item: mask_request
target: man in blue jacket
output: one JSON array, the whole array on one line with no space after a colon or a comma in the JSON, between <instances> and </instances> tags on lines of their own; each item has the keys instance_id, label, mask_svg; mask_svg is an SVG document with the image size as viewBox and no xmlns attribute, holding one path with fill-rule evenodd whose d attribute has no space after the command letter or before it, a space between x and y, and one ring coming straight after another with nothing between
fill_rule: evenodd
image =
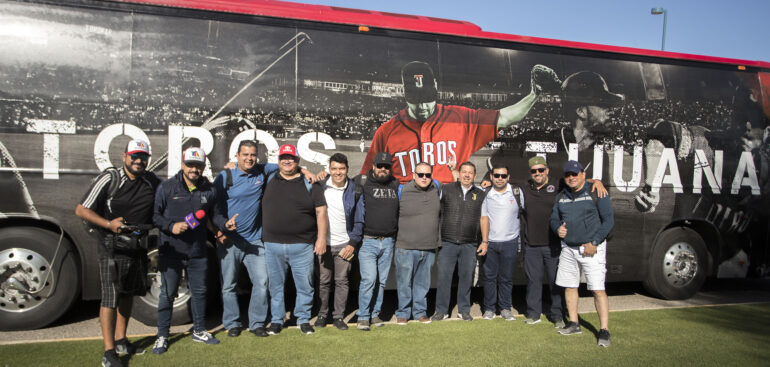
<instances>
[{"instance_id":1,"label":"man in blue jacket","mask_svg":"<svg viewBox=\"0 0 770 367\"><path fill-rule=\"evenodd\" d=\"M169 332L174 300L176 296L183 269L186 269L191 297L191 306L193 322L193 341L212 345L220 342L205 329L205 321L207 258L207 245L208 229L206 223L211 217L216 200L215 191L208 179L202 176L205 165L205 152L200 148L194 147L183 151L182 169L175 176L161 184L155 195L153 222L160 229L159 248L159 269L161 273L161 287L158 306L158 335L152 351L156 354L167 352ZM213 222L224 222L224 218L213 218Z\"/></svg>"},{"instance_id":2,"label":"man in blue jacket","mask_svg":"<svg viewBox=\"0 0 770 367\"><path fill-rule=\"evenodd\" d=\"M564 178L566 186L556 198L550 220L550 227L561 239L562 248L557 273L556 284L565 288L565 299L570 321L559 333L568 335L581 333L577 311L578 301L578 290L581 269L585 275L588 290L593 292L596 310L599 316L600 326L598 346L606 347L610 346L610 335L608 329L609 305L604 285L606 270L606 239L614 224L612 204L609 197L596 198L591 196L592 185L586 183L584 169L578 161L570 160L564 164Z\"/></svg>"},{"instance_id":3,"label":"man in blue jacket","mask_svg":"<svg viewBox=\"0 0 770 367\"><path fill-rule=\"evenodd\" d=\"M316 255L319 272L319 295L320 305L315 327L325 327L329 320L330 307L329 298L333 277L334 281L333 325L341 330L349 329L344 319L349 289L349 275L351 268L351 262L355 249L362 239L363 222L355 223L356 195L357 188L355 182L347 177L348 169L348 160L344 154L336 153L330 157L329 178L322 182L327 208L329 227L327 234L327 251L322 255Z\"/></svg>"}]
</instances>

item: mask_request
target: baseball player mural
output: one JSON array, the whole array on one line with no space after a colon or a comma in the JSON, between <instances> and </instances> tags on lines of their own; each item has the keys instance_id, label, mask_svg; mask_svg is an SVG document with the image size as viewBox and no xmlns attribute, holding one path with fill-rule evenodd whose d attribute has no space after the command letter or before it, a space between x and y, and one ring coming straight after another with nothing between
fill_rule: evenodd
<instances>
[{"instance_id":1,"label":"baseball player mural","mask_svg":"<svg viewBox=\"0 0 770 367\"><path fill-rule=\"evenodd\" d=\"M360 173L365 174L371 169L374 157L378 152L385 151L394 156L392 174L402 182L409 181L417 163L426 162L434 167L434 178L445 183L453 181L451 170L446 166L449 161L466 162L472 154L497 137L498 130L506 128L522 120L537 101L540 93L558 88L560 82L554 71L547 66L535 65L531 71L531 92L514 104L498 110L477 109L437 103L438 84L432 69L426 62L413 61L406 64L401 71L402 80L407 107L399 112L388 121L377 129Z\"/></svg>"}]
</instances>

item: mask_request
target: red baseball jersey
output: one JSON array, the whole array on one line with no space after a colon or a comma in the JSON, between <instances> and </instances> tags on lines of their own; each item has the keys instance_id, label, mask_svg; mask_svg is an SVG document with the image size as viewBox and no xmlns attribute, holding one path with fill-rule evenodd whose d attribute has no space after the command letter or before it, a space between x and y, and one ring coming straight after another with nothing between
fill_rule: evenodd
<instances>
[{"instance_id":1,"label":"red baseball jersey","mask_svg":"<svg viewBox=\"0 0 770 367\"><path fill-rule=\"evenodd\" d=\"M426 121L422 123L410 117L406 108L377 129L361 170L361 174L366 174L372 168L374 156L383 150L393 156L392 175L403 183L413 179L412 174L417 163L425 162L433 166L433 178L443 183L454 182L450 169L445 165L449 162L450 157L454 157L458 165L468 160L472 154L496 137L499 111L482 109L477 110L459 106L437 104L435 113Z\"/></svg>"}]
</instances>

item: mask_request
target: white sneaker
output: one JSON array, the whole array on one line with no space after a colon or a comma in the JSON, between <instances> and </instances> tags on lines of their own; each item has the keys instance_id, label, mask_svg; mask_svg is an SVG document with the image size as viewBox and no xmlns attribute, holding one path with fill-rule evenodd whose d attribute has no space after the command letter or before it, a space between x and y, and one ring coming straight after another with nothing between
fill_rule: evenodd
<instances>
[{"instance_id":1,"label":"white sneaker","mask_svg":"<svg viewBox=\"0 0 770 367\"><path fill-rule=\"evenodd\" d=\"M507 321L512 321L516 320L516 319L510 310L506 309L501 311L501 317Z\"/></svg>"},{"instance_id":2,"label":"white sneaker","mask_svg":"<svg viewBox=\"0 0 770 367\"><path fill-rule=\"evenodd\" d=\"M495 313L492 311L485 311L482 316L484 320L491 320L495 318Z\"/></svg>"}]
</instances>

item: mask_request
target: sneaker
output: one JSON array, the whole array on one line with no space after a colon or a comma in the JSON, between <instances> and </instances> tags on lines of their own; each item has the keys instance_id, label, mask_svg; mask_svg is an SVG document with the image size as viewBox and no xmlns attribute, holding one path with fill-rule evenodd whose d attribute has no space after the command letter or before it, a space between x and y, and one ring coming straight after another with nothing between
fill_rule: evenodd
<instances>
[{"instance_id":1,"label":"sneaker","mask_svg":"<svg viewBox=\"0 0 770 367\"><path fill-rule=\"evenodd\" d=\"M467 321L472 321L473 319L473 317L469 314L471 313L462 313L459 315L462 320Z\"/></svg>"},{"instance_id":2,"label":"sneaker","mask_svg":"<svg viewBox=\"0 0 770 367\"><path fill-rule=\"evenodd\" d=\"M302 323L300 326L300 330L303 334L308 335L309 335L313 334L315 330L314 329L309 323Z\"/></svg>"},{"instance_id":3,"label":"sneaker","mask_svg":"<svg viewBox=\"0 0 770 367\"><path fill-rule=\"evenodd\" d=\"M370 322L366 320L359 320L357 324L357 329L359 330L366 331L370 331Z\"/></svg>"},{"instance_id":4,"label":"sneaker","mask_svg":"<svg viewBox=\"0 0 770 367\"><path fill-rule=\"evenodd\" d=\"M565 327L565 321L564 323L563 319L560 318L555 321L554 322L554 327L558 329L561 329Z\"/></svg>"},{"instance_id":5,"label":"sneaker","mask_svg":"<svg viewBox=\"0 0 770 367\"><path fill-rule=\"evenodd\" d=\"M397 325L407 325L408 321L406 318L397 318Z\"/></svg>"},{"instance_id":6,"label":"sneaker","mask_svg":"<svg viewBox=\"0 0 770 367\"><path fill-rule=\"evenodd\" d=\"M375 317L371 319L371 324L372 324L376 326L381 327L385 325L385 321L379 318L379 316L375 316Z\"/></svg>"},{"instance_id":7,"label":"sneaker","mask_svg":"<svg viewBox=\"0 0 770 367\"><path fill-rule=\"evenodd\" d=\"M495 313L492 311L485 311L482 316L484 320L491 320L495 318Z\"/></svg>"},{"instance_id":8,"label":"sneaker","mask_svg":"<svg viewBox=\"0 0 770 367\"><path fill-rule=\"evenodd\" d=\"M115 350L116 354L121 355L143 355L146 351L142 348L138 348L126 338L115 341Z\"/></svg>"},{"instance_id":9,"label":"sneaker","mask_svg":"<svg viewBox=\"0 0 770 367\"><path fill-rule=\"evenodd\" d=\"M230 337L236 337L240 336L243 330L243 328L241 327L232 327L234 328L230 328L227 332L227 336Z\"/></svg>"},{"instance_id":10,"label":"sneaker","mask_svg":"<svg viewBox=\"0 0 770 367\"><path fill-rule=\"evenodd\" d=\"M337 329L342 330L348 330L349 327L348 326L346 322L342 318L338 318L333 321L333 324Z\"/></svg>"},{"instance_id":11,"label":"sneaker","mask_svg":"<svg viewBox=\"0 0 770 367\"><path fill-rule=\"evenodd\" d=\"M268 333L264 327L258 327L249 331L251 332L251 333L258 337L267 337L268 335Z\"/></svg>"},{"instance_id":12,"label":"sneaker","mask_svg":"<svg viewBox=\"0 0 770 367\"><path fill-rule=\"evenodd\" d=\"M277 335L281 332L282 328L282 324L272 323L271 323L269 327L267 329L267 333L270 335Z\"/></svg>"},{"instance_id":13,"label":"sneaker","mask_svg":"<svg viewBox=\"0 0 770 367\"><path fill-rule=\"evenodd\" d=\"M524 322L524 323L528 325L532 325L537 324L541 322L541 318L527 317Z\"/></svg>"},{"instance_id":14,"label":"sneaker","mask_svg":"<svg viewBox=\"0 0 770 367\"><path fill-rule=\"evenodd\" d=\"M598 342L598 346L603 347L609 347L611 343L610 340L610 334L608 330L606 329L602 329L599 331Z\"/></svg>"},{"instance_id":15,"label":"sneaker","mask_svg":"<svg viewBox=\"0 0 770 367\"><path fill-rule=\"evenodd\" d=\"M444 313L435 313L431 318L431 320L436 321L441 321L449 318L449 315Z\"/></svg>"},{"instance_id":16,"label":"sneaker","mask_svg":"<svg viewBox=\"0 0 770 367\"><path fill-rule=\"evenodd\" d=\"M315 327L323 328L326 326L327 322L326 318L321 316L318 316L314 324Z\"/></svg>"},{"instance_id":17,"label":"sneaker","mask_svg":"<svg viewBox=\"0 0 770 367\"><path fill-rule=\"evenodd\" d=\"M507 321L512 321L516 320L516 319L510 310L506 309L504 310L502 310L500 314L503 319Z\"/></svg>"},{"instance_id":18,"label":"sneaker","mask_svg":"<svg viewBox=\"0 0 770 367\"><path fill-rule=\"evenodd\" d=\"M193 332L192 339L195 342L199 342L211 345L219 344L219 340L215 338L212 334L205 330L201 331L197 331Z\"/></svg>"},{"instance_id":19,"label":"sneaker","mask_svg":"<svg viewBox=\"0 0 770 367\"><path fill-rule=\"evenodd\" d=\"M114 349L111 349L104 352L102 359L102 367L122 367L123 365Z\"/></svg>"},{"instance_id":20,"label":"sneaker","mask_svg":"<svg viewBox=\"0 0 770 367\"><path fill-rule=\"evenodd\" d=\"M168 338L164 336L158 336L153 346L152 350L154 354L160 354L165 353L168 349Z\"/></svg>"},{"instance_id":21,"label":"sneaker","mask_svg":"<svg viewBox=\"0 0 770 367\"><path fill-rule=\"evenodd\" d=\"M430 318L426 316L421 316L419 319L420 322L424 324L428 324L432 322L431 318Z\"/></svg>"},{"instance_id":22,"label":"sneaker","mask_svg":"<svg viewBox=\"0 0 770 367\"><path fill-rule=\"evenodd\" d=\"M568 335L581 334L582 332L580 326L577 322L569 322L565 327L560 329L558 332L563 335Z\"/></svg>"}]
</instances>

